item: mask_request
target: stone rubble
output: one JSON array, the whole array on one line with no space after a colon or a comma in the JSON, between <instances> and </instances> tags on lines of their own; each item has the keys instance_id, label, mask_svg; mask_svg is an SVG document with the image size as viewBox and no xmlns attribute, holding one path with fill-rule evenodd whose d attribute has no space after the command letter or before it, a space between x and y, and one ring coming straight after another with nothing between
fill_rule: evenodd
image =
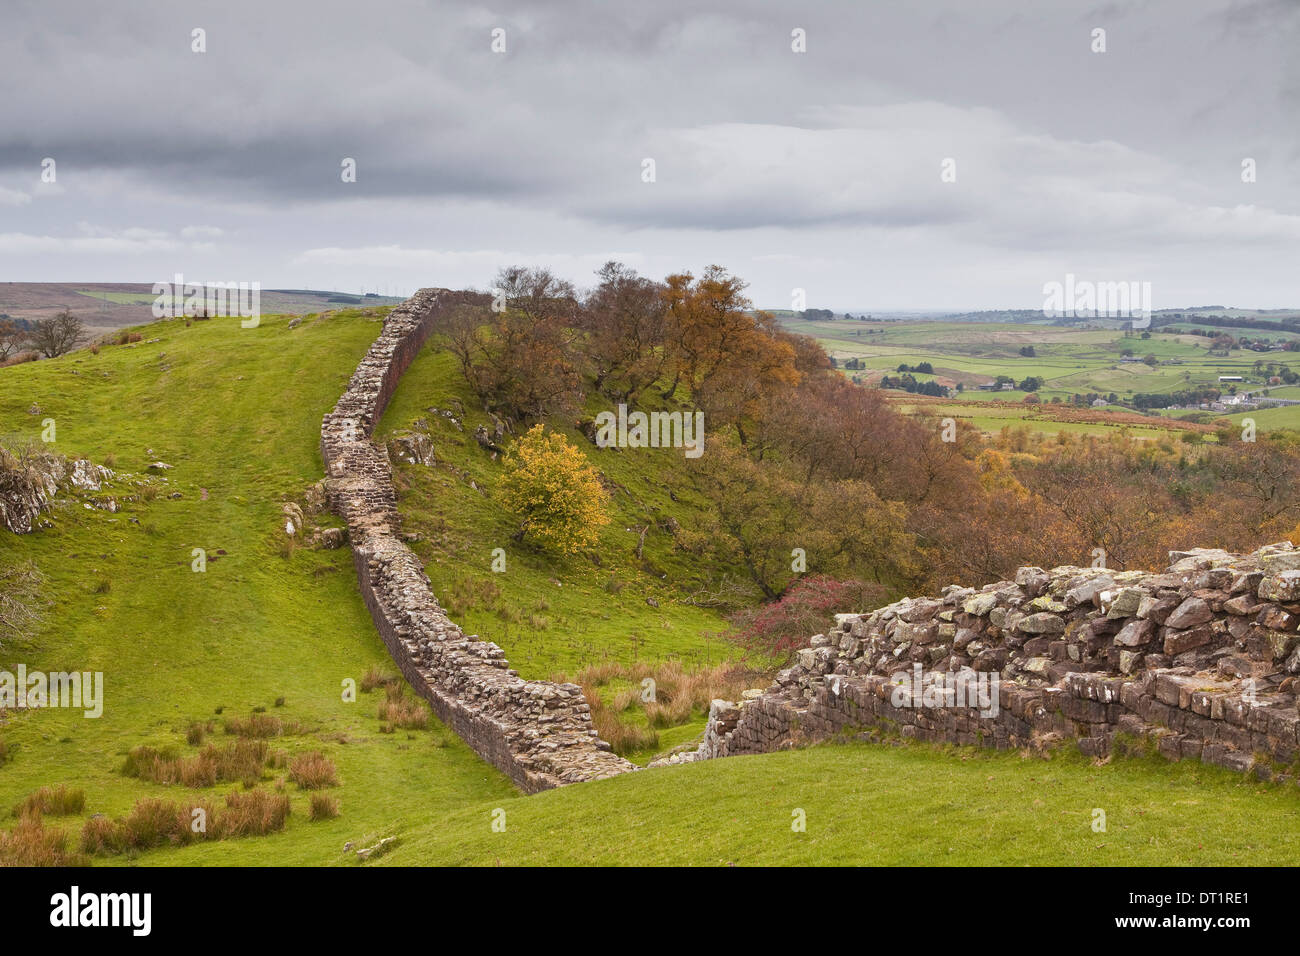
<instances>
[{"instance_id":1,"label":"stone rubble","mask_svg":"<svg viewBox=\"0 0 1300 956\"><path fill-rule=\"evenodd\" d=\"M438 717L460 735L479 755L502 770L524 791L531 793L564 784L608 777L638 768L614 754L593 728L588 705L578 685L524 680L510 667L500 646L465 635L444 613L417 558L405 544L397 509L388 449L370 440L373 429L408 366L434 331L444 310L461 303L488 304L491 296L425 288L394 309L385 320L383 330L357 368L344 395L322 423L321 453L325 468L325 490L331 508L346 522L361 592L381 637L406 679L430 703Z\"/></svg>"}]
</instances>

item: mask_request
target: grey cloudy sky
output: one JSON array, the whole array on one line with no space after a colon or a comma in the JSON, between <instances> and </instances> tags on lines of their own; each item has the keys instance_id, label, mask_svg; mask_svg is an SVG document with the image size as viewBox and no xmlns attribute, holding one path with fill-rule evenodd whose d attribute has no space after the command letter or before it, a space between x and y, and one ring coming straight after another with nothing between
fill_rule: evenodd
<instances>
[{"instance_id":1,"label":"grey cloudy sky","mask_svg":"<svg viewBox=\"0 0 1300 956\"><path fill-rule=\"evenodd\" d=\"M409 291L423 285L486 287L503 263L545 264L582 285L604 259L619 258L652 276L719 263L746 277L758 305L788 308L793 287L807 289L808 306L841 309L1040 308L1043 284L1072 272L1082 279L1151 281L1155 308L1187 305L1300 306L1300 0L955 0L880 2L557 2L433 3L410 0L181 3L151 0L116 3L5 0L0 37L0 281L84 281L239 280L288 287ZM357 160L357 183L340 181L344 157ZM192 29L206 30L207 53L191 52ZM57 182L41 183L41 161L55 159ZM793 29L806 30L807 53L791 51ZM1242 182L1242 159L1256 161L1257 182ZM493 29L505 29L506 53L491 51ZM642 182L642 159L654 158L656 182ZM940 181L944 159L955 159L956 182ZM1105 29L1106 53L1091 52L1095 28Z\"/></svg>"}]
</instances>

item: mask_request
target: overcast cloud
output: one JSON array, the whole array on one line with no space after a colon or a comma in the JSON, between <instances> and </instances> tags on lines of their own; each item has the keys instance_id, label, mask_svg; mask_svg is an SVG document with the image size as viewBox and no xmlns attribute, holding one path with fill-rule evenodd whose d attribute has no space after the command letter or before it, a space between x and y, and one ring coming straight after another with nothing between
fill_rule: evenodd
<instances>
[{"instance_id":1,"label":"overcast cloud","mask_svg":"<svg viewBox=\"0 0 1300 956\"><path fill-rule=\"evenodd\" d=\"M582 286L604 259L620 258L651 275L721 263L746 278L758 305L789 308L792 288L806 288L809 306L841 309L1040 308L1043 283L1064 276L1151 281L1155 305L1300 306L1300 0L1136 0L1107 3L965 0L817 3L600 2L496 3L342 2L6 2L0 39L0 281L74 281L245 280L264 286L407 292L420 286L485 287L503 263L547 264ZM357 160L357 182L341 182L343 158ZM43 158L56 160L57 182L41 183ZM191 52L193 29L206 30L207 53ZM807 53L791 51L793 29L806 30ZM1106 30L1106 53L1091 52L1093 29ZM493 29L505 29L506 53L491 51ZM1256 161L1257 182L1242 182L1243 159ZM940 179L944 159L955 159L956 182ZM655 182L642 182L643 159L655 160Z\"/></svg>"}]
</instances>

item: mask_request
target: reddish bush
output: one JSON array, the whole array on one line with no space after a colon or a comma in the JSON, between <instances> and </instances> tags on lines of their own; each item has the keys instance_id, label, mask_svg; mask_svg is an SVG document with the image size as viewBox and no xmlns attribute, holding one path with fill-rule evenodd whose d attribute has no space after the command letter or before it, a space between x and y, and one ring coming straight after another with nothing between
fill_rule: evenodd
<instances>
[{"instance_id":1,"label":"reddish bush","mask_svg":"<svg viewBox=\"0 0 1300 956\"><path fill-rule=\"evenodd\" d=\"M860 612L873 609L887 601L887 590L879 585L853 580L837 580L823 576L809 576L798 581L778 600L760 607L740 611L729 618L733 628L730 638L747 649L775 657L787 658L796 650L808 646L810 638L817 633L826 631L834 614Z\"/></svg>"}]
</instances>

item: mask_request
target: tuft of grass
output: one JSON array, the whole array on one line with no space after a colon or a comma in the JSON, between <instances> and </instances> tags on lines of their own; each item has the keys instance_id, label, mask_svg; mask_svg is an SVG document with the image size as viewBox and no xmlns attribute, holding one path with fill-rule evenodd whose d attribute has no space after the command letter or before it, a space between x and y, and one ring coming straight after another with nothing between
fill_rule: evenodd
<instances>
[{"instance_id":1,"label":"tuft of grass","mask_svg":"<svg viewBox=\"0 0 1300 956\"><path fill-rule=\"evenodd\" d=\"M126 850L125 832L123 827L103 815L98 815L85 822L80 835L80 852L94 856L103 856L119 854Z\"/></svg>"},{"instance_id":2,"label":"tuft of grass","mask_svg":"<svg viewBox=\"0 0 1300 956\"><path fill-rule=\"evenodd\" d=\"M300 789L311 790L338 785L337 771L334 763L317 750L297 756L292 759L289 766L289 777Z\"/></svg>"},{"instance_id":3,"label":"tuft of grass","mask_svg":"<svg viewBox=\"0 0 1300 956\"><path fill-rule=\"evenodd\" d=\"M282 830L290 813L290 801L287 795L274 794L261 790L255 790L244 793L232 792L226 796L226 809L219 814L216 821L215 834L219 838L254 835L264 835Z\"/></svg>"},{"instance_id":4,"label":"tuft of grass","mask_svg":"<svg viewBox=\"0 0 1300 956\"><path fill-rule=\"evenodd\" d=\"M655 728L667 728L684 724L690 720L694 711L694 703L690 697L683 696L665 703L650 702L644 703L644 709L649 725Z\"/></svg>"},{"instance_id":5,"label":"tuft of grass","mask_svg":"<svg viewBox=\"0 0 1300 956\"><path fill-rule=\"evenodd\" d=\"M654 749L658 746L659 738L657 732L650 727L623 722L615 712L606 706L597 689L585 684L583 690L589 704L594 727L602 738L610 744L614 752L624 756L638 751Z\"/></svg>"},{"instance_id":6,"label":"tuft of grass","mask_svg":"<svg viewBox=\"0 0 1300 956\"><path fill-rule=\"evenodd\" d=\"M378 718L387 725L399 728L424 730L429 726L430 712L421 701L411 700L400 696L396 699L389 699L380 704Z\"/></svg>"},{"instance_id":7,"label":"tuft of grass","mask_svg":"<svg viewBox=\"0 0 1300 956\"><path fill-rule=\"evenodd\" d=\"M737 699L742 691L755 684L765 685L768 681L759 674L727 664L690 670L677 661L624 663L606 661L581 669L574 680L583 687L597 732L621 755L648 754L659 746L658 730L682 727L705 715L713 698Z\"/></svg>"},{"instance_id":8,"label":"tuft of grass","mask_svg":"<svg viewBox=\"0 0 1300 956\"><path fill-rule=\"evenodd\" d=\"M80 788L70 788L65 784L61 784L56 787L44 786L31 794L13 808L13 815L17 817L28 815L79 815L85 810L85 791Z\"/></svg>"},{"instance_id":9,"label":"tuft of grass","mask_svg":"<svg viewBox=\"0 0 1300 956\"><path fill-rule=\"evenodd\" d=\"M193 746L199 746L203 744L206 738L207 734L211 733L214 725L212 721L192 721L187 728L186 735L186 739L187 743Z\"/></svg>"},{"instance_id":10,"label":"tuft of grass","mask_svg":"<svg viewBox=\"0 0 1300 956\"><path fill-rule=\"evenodd\" d=\"M127 847L140 850L149 849L167 844L180 844L189 842L193 834L188 821L177 804L158 798L143 798L137 802L121 824L121 843Z\"/></svg>"},{"instance_id":11,"label":"tuft of grass","mask_svg":"<svg viewBox=\"0 0 1300 956\"><path fill-rule=\"evenodd\" d=\"M371 666L363 676L359 689L364 693L369 693L381 686L386 687L398 682L397 678L386 673L378 664Z\"/></svg>"},{"instance_id":12,"label":"tuft of grass","mask_svg":"<svg viewBox=\"0 0 1300 956\"><path fill-rule=\"evenodd\" d=\"M310 798L309 809L309 819L314 822L320 820L336 818L339 814L339 802L335 797L322 793L313 793Z\"/></svg>"},{"instance_id":13,"label":"tuft of grass","mask_svg":"<svg viewBox=\"0 0 1300 956\"><path fill-rule=\"evenodd\" d=\"M237 717L226 718L223 722L224 732L229 735L234 735L246 738L256 738L263 739L282 735L285 731L284 722L277 717L255 712L248 717L243 718Z\"/></svg>"},{"instance_id":14,"label":"tuft of grass","mask_svg":"<svg viewBox=\"0 0 1300 956\"><path fill-rule=\"evenodd\" d=\"M0 867L10 866L21 867L56 867L80 865L84 862L77 853L68 851L69 837L65 830L57 829L47 829L39 815L28 815L20 818L14 828L8 832L0 831Z\"/></svg>"},{"instance_id":15,"label":"tuft of grass","mask_svg":"<svg viewBox=\"0 0 1300 956\"><path fill-rule=\"evenodd\" d=\"M156 749L149 746L137 746L130 751L123 768L125 775L165 785L177 784L192 788L210 787L219 782L238 781L251 786L259 780L268 758L268 746L265 741L241 739L222 747L209 744L196 755L188 757L179 755L171 748Z\"/></svg>"}]
</instances>

